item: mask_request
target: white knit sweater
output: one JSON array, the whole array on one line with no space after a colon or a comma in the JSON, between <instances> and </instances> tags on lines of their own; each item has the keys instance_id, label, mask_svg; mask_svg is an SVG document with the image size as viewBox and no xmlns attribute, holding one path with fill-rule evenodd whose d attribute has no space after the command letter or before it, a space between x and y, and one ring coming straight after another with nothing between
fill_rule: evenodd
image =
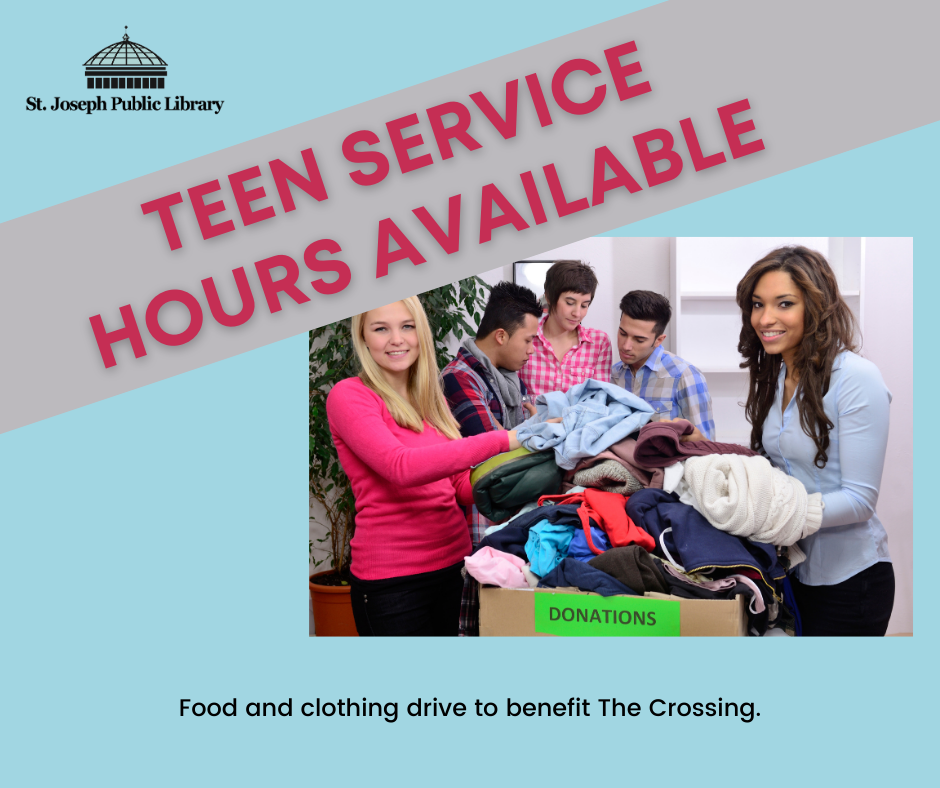
<instances>
[{"instance_id":1,"label":"white knit sweater","mask_svg":"<svg viewBox=\"0 0 940 788\"><path fill-rule=\"evenodd\" d=\"M709 455L687 459L685 463L684 480L697 510L715 527L730 534L774 545L790 545L820 529L824 505L820 493L808 494L800 481L773 467L767 459L760 456Z\"/></svg>"}]
</instances>

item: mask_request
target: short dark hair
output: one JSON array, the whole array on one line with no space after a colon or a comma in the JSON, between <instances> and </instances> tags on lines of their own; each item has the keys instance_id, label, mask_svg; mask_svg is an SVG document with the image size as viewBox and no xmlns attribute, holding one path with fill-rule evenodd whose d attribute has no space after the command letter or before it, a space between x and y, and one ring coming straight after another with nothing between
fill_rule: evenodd
<instances>
[{"instance_id":1,"label":"short dark hair","mask_svg":"<svg viewBox=\"0 0 940 788\"><path fill-rule=\"evenodd\" d=\"M597 285L597 278L591 266L579 260L557 260L548 270L545 281L544 292L549 311L553 312L556 304L563 293L570 292L588 295L593 299Z\"/></svg>"},{"instance_id":2,"label":"short dark hair","mask_svg":"<svg viewBox=\"0 0 940 788\"><path fill-rule=\"evenodd\" d=\"M620 312L633 320L652 321L656 324L654 328L656 336L662 335L671 318L672 312L669 300L664 296L651 291L637 290L627 293L620 302Z\"/></svg>"},{"instance_id":3,"label":"short dark hair","mask_svg":"<svg viewBox=\"0 0 940 788\"><path fill-rule=\"evenodd\" d=\"M477 341L500 329L505 330L510 336L524 323L526 314L541 318L542 310L533 291L525 287L512 282L504 281L492 287L476 336Z\"/></svg>"}]
</instances>

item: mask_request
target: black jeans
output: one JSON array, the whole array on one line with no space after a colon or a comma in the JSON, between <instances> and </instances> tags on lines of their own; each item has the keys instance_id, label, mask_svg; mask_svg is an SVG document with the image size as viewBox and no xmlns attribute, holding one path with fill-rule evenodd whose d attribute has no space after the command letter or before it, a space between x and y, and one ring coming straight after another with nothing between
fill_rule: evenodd
<instances>
[{"instance_id":1,"label":"black jeans","mask_svg":"<svg viewBox=\"0 0 940 788\"><path fill-rule=\"evenodd\" d=\"M461 562L455 566L427 573L373 581L358 579L353 574L351 582L351 598L355 622L359 636L457 636L463 583Z\"/></svg>"},{"instance_id":2,"label":"black jeans","mask_svg":"<svg viewBox=\"0 0 940 788\"><path fill-rule=\"evenodd\" d=\"M870 636L881 637L885 635L893 606L895 590L895 578L892 564L888 562L879 562L837 585L821 586L808 586L791 577L792 587L802 622L802 635L807 636Z\"/></svg>"}]
</instances>

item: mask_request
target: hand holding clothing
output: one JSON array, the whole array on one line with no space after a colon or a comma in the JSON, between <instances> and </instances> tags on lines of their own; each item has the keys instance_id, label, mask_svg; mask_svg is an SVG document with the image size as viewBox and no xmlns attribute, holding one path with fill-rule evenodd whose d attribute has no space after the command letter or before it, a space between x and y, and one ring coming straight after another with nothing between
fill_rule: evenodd
<instances>
[{"instance_id":1,"label":"hand holding clothing","mask_svg":"<svg viewBox=\"0 0 940 788\"><path fill-rule=\"evenodd\" d=\"M331 429L361 461L389 483L405 487L413 487L439 481L455 474L464 472L470 467L508 449L509 444L515 440L515 432L498 432L462 439L459 450L455 450L458 442L448 441L438 444L419 447L406 446L391 427L397 426L378 394L369 389L357 378L350 378L337 384L328 397L328 417ZM425 422L425 430L437 431ZM494 441L494 435L501 438Z\"/></svg>"},{"instance_id":2,"label":"hand holding clothing","mask_svg":"<svg viewBox=\"0 0 940 788\"><path fill-rule=\"evenodd\" d=\"M704 441L708 439L699 429L696 425L693 424L693 429L691 433L680 436L680 442L686 443L687 442ZM662 419L659 421L671 422L688 421L680 416L675 418L667 419Z\"/></svg>"}]
</instances>

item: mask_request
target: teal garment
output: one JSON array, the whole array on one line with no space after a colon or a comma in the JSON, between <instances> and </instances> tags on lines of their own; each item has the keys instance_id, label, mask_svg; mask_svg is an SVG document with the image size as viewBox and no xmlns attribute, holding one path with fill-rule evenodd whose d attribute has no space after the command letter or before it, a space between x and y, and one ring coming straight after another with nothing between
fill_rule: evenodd
<instances>
[{"instance_id":1,"label":"teal garment","mask_svg":"<svg viewBox=\"0 0 940 788\"><path fill-rule=\"evenodd\" d=\"M525 545L525 551L531 565L531 572L541 577L552 571L567 555L569 545L577 529L573 526L560 525L552 523L547 520L542 520L530 529L528 539Z\"/></svg>"}]
</instances>

